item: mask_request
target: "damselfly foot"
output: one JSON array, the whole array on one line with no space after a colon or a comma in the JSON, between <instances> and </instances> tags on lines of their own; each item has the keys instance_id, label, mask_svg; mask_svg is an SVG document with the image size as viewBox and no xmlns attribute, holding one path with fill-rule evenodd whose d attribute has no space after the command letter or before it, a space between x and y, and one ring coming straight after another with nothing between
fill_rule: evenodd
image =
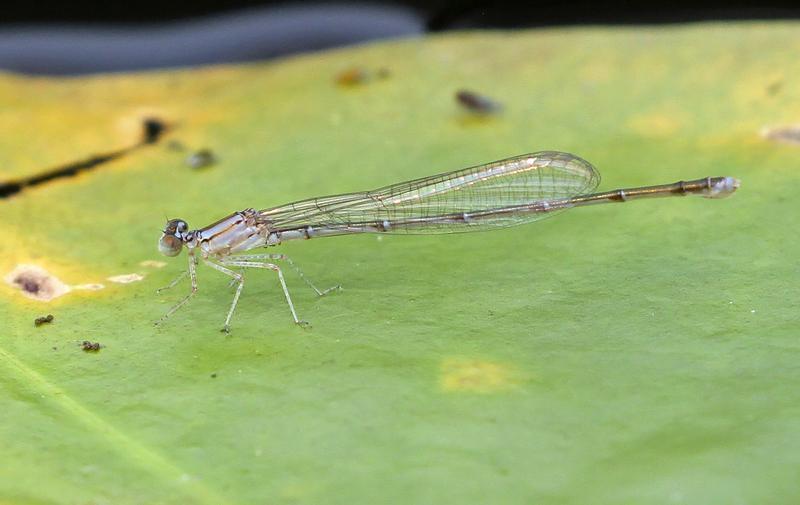
<instances>
[{"instance_id":1,"label":"damselfly foot","mask_svg":"<svg viewBox=\"0 0 800 505\"><path fill-rule=\"evenodd\" d=\"M175 286L188 275L188 271L184 271L167 285L156 289L156 294L160 294L164 291L171 289Z\"/></svg>"},{"instance_id":2,"label":"damselfly foot","mask_svg":"<svg viewBox=\"0 0 800 505\"><path fill-rule=\"evenodd\" d=\"M317 296L322 297L332 292L340 292L344 289L340 286L342 285L336 285L321 291L317 291Z\"/></svg>"}]
</instances>

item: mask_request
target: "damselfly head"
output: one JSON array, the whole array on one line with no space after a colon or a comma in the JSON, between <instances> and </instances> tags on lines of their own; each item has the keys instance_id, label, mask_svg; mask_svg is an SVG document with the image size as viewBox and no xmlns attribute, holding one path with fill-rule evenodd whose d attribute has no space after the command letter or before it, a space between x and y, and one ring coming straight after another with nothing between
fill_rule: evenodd
<instances>
[{"instance_id":1,"label":"damselfly head","mask_svg":"<svg viewBox=\"0 0 800 505\"><path fill-rule=\"evenodd\" d=\"M188 224L184 221L180 219L173 219L168 221L160 239L158 245L159 251L166 256L176 256L181 252L184 242L188 237Z\"/></svg>"}]
</instances>

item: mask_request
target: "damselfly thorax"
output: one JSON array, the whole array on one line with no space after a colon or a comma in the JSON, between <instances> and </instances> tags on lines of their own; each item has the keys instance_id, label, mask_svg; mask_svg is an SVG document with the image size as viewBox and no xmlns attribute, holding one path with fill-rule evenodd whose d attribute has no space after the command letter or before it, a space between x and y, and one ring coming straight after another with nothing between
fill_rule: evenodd
<instances>
[{"instance_id":1,"label":"damselfly thorax","mask_svg":"<svg viewBox=\"0 0 800 505\"><path fill-rule=\"evenodd\" d=\"M188 274L192 284L192 291L162 317L161 322L189 301L197 290L196 265L199 260L232 278L237 287L224 326L227 331L244 284L243 268L269 269L276 272L294 321L299 324L306 324L298 318L280 267L271 261L286 261L320 297L339 287L319 291L284 254L242 254L257 248L277 245L285 241L357 233L440 234L498 229L536 221L573 207L657 197L696 195L708 198L721 198L732 194L739 186L739 181L731 177L710 177L661 185L621 189L598 193L594 192L600 181L600 175L589 162L568 153L551 151L523 155L465 169L387 186L376 190L308 199L264 210L246 209L232 214L206 227L190 231L186 222L179 219L169 220L159 242L159 251L168 256L176 256L185 246L189 254ZM166 287L174 286L184 275Z\"/></svg>"},{"instance_id":2,"label":"damselfly thorax","mask_svg":"<svg viewBox=\"0 0 800 505\"><path fill-rule=\"evenodd\" d=\"M195 232L195 237L197 245L204 257L214 257L220 259L231 254L239 253L266 245L269 232L265 222L258 222L258 212L254 209L247 209L234 213L210 225Z\"/></svg>"}]
</instances>

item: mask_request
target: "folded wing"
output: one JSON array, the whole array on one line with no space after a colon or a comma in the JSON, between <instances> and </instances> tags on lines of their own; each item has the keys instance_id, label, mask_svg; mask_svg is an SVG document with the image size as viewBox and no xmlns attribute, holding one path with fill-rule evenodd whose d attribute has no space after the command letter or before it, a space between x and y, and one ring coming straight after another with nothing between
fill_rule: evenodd
<instances>
[{"instance_id":1,"label":"folded wing","mask_svg":"<svg viewBox=\"0 0 800 505\"><path fill-rule=\"evenodd\" d=\"M568 207L568 200L572 197L594 191L601 179L595 168L585 160L567 153L548 151L518 156L482 165L387 186L373 191L337 195L310 199L260 211L260 216L273 231L314 228L345 233L370 232L387 232L419 234L467 232L515 225L540 220Z\"/></svg>"}]
</instances>

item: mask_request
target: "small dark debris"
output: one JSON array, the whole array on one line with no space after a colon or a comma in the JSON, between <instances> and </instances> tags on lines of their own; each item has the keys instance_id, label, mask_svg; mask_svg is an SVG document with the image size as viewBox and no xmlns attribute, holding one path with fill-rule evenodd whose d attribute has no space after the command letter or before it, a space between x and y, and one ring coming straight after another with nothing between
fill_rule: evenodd
<instances>
[{"instance_id":1,"label":"small dark debris","mask_svg":"<svg viewBox=\"0 0 800 505\"><path fill-rule=\"evenodd\" d=\"M96 352L100 350L102 346L99 342L93 342L86 340L84 340L81 345L82 350L86 352Z\"/></svg>"},{"instance_id":2,"label":"small dark debris","mask_svg":"<svg viewBox=\"0 0 800 505\"><path fill-rule=\"evenodd\" d=\"M208 149L202 149L195 152L188 157L187 157L185 161L187 165L194 169L204 168L212 165L218 162L218 161L214 153Z\"/></svg>"},{"instance_id":3,"label":"small dark debris","mask_svg":"<svg viewBox=\"0 0 800 505\"><path fill-rule=\"evenodd\" d=\"M780 92L783 86L783 82L780 80L778 80L771 83L767 86L766 91L768 96L773 96Z\"/></svg>"},{"instance_id":4,"label":"small dark debris","mask_svg":"<svg viewBox=\"0 0 800 505\"><path fill-rule=\"evenodd\" d=\"M466 110L472 113L480 115L487 115L499 112L502 108L501 104L490 98L472 91L462 89L456 92L455 96L456 102Z\"/></svg>"},{"instance_id":5,"label":"small dark debris","mask_svg":"<svg viewBox=\"0 0 800 505\"><path fill-rule=\"evenodd\" d=\"M46 315L48 316L39 317L35 319L34 324L37 327L41 326L41 325L50 323L54 320L54 316L51 314Z\"/></svg>"},{"instance_id":6,"label":"small dark debris","mask_svg":"<svg viewBox=\"0 0 800 505\"><path fill-rule=\"evenodd\" d=\"M166 131L167 127L165 123L161 119L154 117L144 119L142 124L143 128L143 135L142 142L145 144L152 144L157 142L162 134Z\"/></svg>"},{"instance_id":7,"label":"small dark debris","mask_svg":"<svg viewBox=\"0 0 800 505\"><path fill-rule=\"evenodd\" d=\"M391 75L390 70L385 67L381 67L376 70L370 70L366 68L358 66L352 66L338 73L335 78L335 82L339 85L345 87L352 87L364 84L374 79L383 80L388 79Z\"/></svg>"},{"instance_id":8,"label":"small dark debris","mask_svg":"<svg viewBox=\"0 0 800 505\"><path fill-rule=\"evenodd\" d=\"M369 78L369 72L362 67L353 66L346 69L337 74L335 79L337 84L341 86L353 86L365 83Z\"/></svg>"},{"instance_id":9,"label":"small dark debris","mask_svg":"<svg viewBox=\"0 0 800 505\"><path fill-rule=\"evenodd\" d=\"M215 378L217 377L217 373L211 373L210 376L211 378Z\"/></svg>"},{"instance_id":10,"label":"small dark debris","mask_svg":"<svg viewBox=\"0 0 800 505\"><path fill-rule=\"evenodd\" d=\"M53 351L54 349L54 351L58 349L57 346L53 346L52 349Z\"/></svg>"}]
</instances>

